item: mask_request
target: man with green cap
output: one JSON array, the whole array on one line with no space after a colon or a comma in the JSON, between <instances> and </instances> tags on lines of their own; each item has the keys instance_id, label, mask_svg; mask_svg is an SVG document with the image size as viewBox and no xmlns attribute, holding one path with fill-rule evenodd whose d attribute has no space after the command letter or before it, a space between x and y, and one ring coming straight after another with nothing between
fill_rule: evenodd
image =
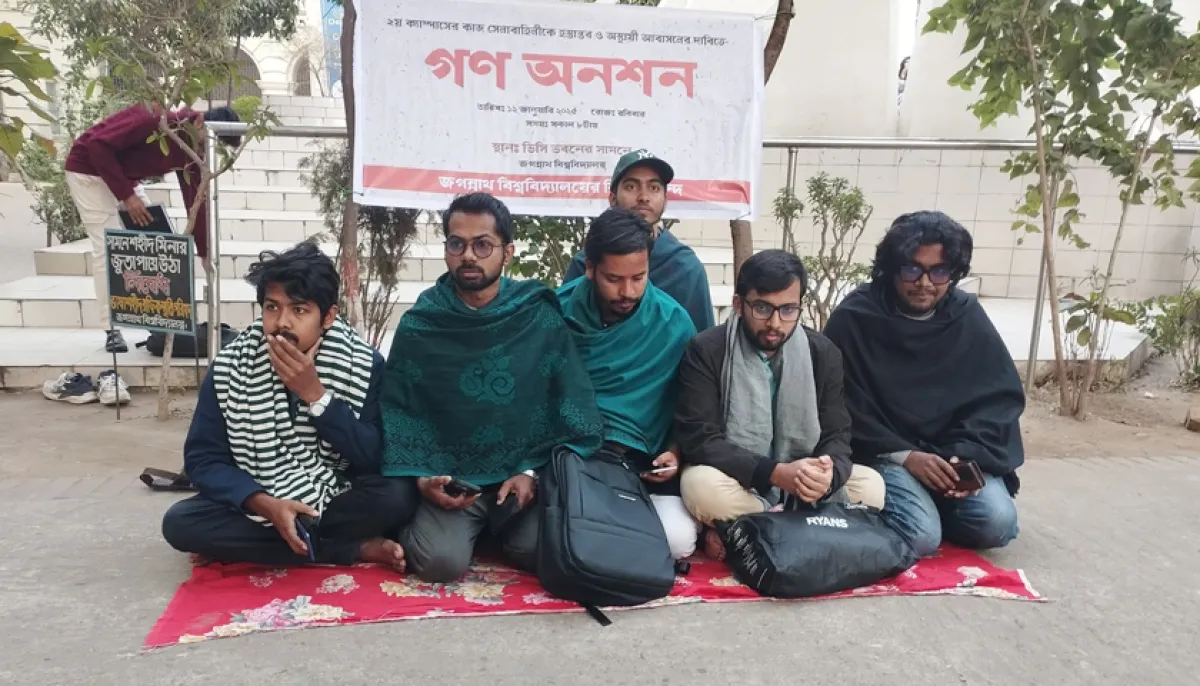
<instances>
[{"instance_id":1,"label":"man with green cap","mask_svg":"<svg viewBox=\"0 0 1200 686\"><path fill-rule=\"evenodd\" d=\"M697 331L703 331L715 325L707 274L703 265L691 248L685 245L663 228L662 219L667 201L667 187L674 177L674 171L668 163L643 148L625 154L617 162L610 184L610 206L623 208L635 212L651 225L654 231L655 239L650 258L649 280L659 289L667 293L687 311ZM585 257L581 251L575 258L563 277L563 284L568 283L584 275L586 270Z\"/></svg>"}]
</instances>

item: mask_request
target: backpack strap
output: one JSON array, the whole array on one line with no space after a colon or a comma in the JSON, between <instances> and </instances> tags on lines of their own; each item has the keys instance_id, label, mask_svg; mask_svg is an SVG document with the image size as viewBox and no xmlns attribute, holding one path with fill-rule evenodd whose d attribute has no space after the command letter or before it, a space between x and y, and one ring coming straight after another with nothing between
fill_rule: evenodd
<instances>
[{"instance_id":1,"label":"backpack strap","mask_svg":"<svg viewBox=\"0 0 1200 686\"><path fill-rule=\"evenodd\" d=\"M605 613L596 606L591 604L580 604L590 616L602 626L606 627L612 624L612 622Z\"/></svg>"}]
</instances>

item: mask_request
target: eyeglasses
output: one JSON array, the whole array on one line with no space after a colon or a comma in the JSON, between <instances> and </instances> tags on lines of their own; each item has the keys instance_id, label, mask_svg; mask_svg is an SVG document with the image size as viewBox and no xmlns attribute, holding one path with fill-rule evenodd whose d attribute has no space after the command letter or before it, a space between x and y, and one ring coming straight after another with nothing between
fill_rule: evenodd
<instances>
[{"instance_id":1,"label":"eyeglasses","mask_svg":"<svg viewBox=\"0 0 1200 686\"><path fill-rule=\"evenodd\" d=\"M755 319L763 321L769 321L778 311L781 321L786 322L794 322L798 320L801 312L801 307L797 304L786 304L778 306L762 301L749 302L751 314Z\"/></svg>"},{"instance_id":2,"label":"eyeglasses","mask_svg":"<svg viewBox=\"0 0 1200 686\"><path fill-rule=\"evenodd\" d=\"M920 281L923 276L927 276L931 284L936 285L943 285L949 282L952 276L953 270L949 266L939 265L929 268L916 264L909 264L900 267L899 272L899 276L902 281L908 283L916 283Z\"/></svg>"},{"instance_id":3,"label":"eyeglasses","mask_svg":"<svg viewBox=\"0 0 1200 686\"><path fill-rule=\"evenodd\" d=\"M481 259L485 259L491 256L497 245L487 238L478 238L470 242L470 246L472 251L475 256ZM466 240L453 236L444 241L444 245L446 253L452 256L462 256L466 251L468 244Z\"/></svg>"}]
</instances>

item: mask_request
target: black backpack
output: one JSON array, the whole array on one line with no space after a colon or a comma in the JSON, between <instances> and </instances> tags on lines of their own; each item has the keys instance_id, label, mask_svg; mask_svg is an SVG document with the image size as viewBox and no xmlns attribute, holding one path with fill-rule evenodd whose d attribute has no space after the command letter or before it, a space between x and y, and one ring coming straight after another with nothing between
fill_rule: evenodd
<instances>
[{"instance_id":1,"label":"black backpack","mask_svg":"<svg viewBox=\"0 0 1200 686\"><path fill-rule=\"evenodd\" d=\"M181 334L177 334L172 348L172 358L208 358L208 323L201 323L196 328L195 336ZM152 332L145 341L137 343L135 347L143 347L153 356L162 357L165 349L166 334L161 332ZM221 348L238 337L239 331L226 324L221 324Z\"/></svg>"},{"instance_id":2,"label":"black backpack","mask_svg":"<svg viewBox=\"0 0 1200 686\"><path fill-rule=\"evenodd\" d=\"M565 448L556 450L539 484L540 496L544 502L539 541L537 573L543 587L556 597L579 603L603 626L611 623L597 606L633 606L667 596L675 583L675 567L663 527L647 491L634 468L604 451L588 460Z\"/></svg>"}]
</instances>

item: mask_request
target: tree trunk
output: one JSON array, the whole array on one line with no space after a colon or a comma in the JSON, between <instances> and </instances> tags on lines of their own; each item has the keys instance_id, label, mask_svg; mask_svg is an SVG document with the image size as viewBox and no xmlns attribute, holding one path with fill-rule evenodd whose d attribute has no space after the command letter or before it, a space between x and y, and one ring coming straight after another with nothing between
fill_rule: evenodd
<instances>
[{"instance_id":1,"label":"tree trunk","mask_svg":"<svg viewBox=\"0 0 1200 686\"><path fill-rule=\"evenodd\" d=\"M341 250L343 290L348 311L344 313L350 325L361 332L363 320L360 299L360 287L358 255L357 208L351 190L345 199L341 237ZM352 178L355 165L355 134L354 37L357 15L354 0L344 0L343 30L340 38L341 68L349 161Z\"/></svg>"},{"instance_id":2,"label":"tree trunk","mask_svg":"<svg viewBox=\"0 0 1200 686\"><path fill-rule=\"evenodd\" d=\"M777 12L764 49L764 80L768 83L784 47L791 21L794 15L793 8L793 0L779 0ZM752 226L749 220L734 220L729 223L734 257L735 279L743 263L753 254Z\"/></svg>"},{"instance_id":3,"label":"tree trunk","mask_svg":"<svg viewBox=\"0 0 1200 686\"><path fill-rule=\"evenodd\" d=\"M236 37L235 44L233 51L233 70L230 74L227 86L227 92L226 105L231 106L234 100L233 91L235 75L240 75L240 61L238 57L240 52L240 46L242 38L240 35Z\"/></svg>"}]
</instances>

